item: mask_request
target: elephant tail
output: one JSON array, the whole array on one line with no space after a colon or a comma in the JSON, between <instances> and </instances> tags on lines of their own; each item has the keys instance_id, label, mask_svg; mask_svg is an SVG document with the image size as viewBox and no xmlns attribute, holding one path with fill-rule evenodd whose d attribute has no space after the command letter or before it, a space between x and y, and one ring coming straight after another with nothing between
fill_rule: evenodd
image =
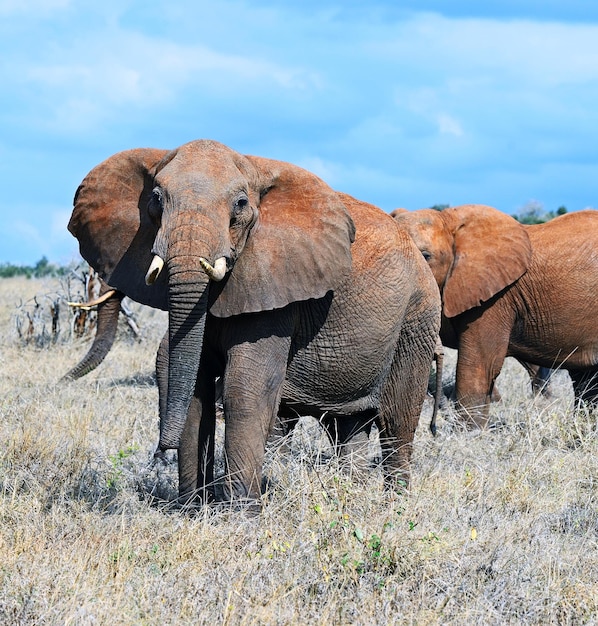
<instances>
[{"instance_id":1,"label":"elephant tail","mask_svg":"<svg viewBox=\"0 0 598 626\"><path fill-rule=\"evenodd\" d=\"M436 383L435 387L433 411L429 427L433 436L436 436L437 432L436 419L443 397L443 389L442 378L444 354L444 348L440 340L438 338L434 352L434 359L436 363Z\"/></svg>"}]
</instances>

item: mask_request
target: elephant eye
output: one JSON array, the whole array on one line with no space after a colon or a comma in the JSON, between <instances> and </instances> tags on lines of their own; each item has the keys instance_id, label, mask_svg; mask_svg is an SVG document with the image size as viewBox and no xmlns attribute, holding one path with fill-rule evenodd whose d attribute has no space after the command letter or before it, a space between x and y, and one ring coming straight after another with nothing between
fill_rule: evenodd
<instances>
[{"instance_id":1,"label":"elephant eye","mask_svg":"<svg viewBox=\"0 0 598 626\"><path fill-rule=\"evenodd\" d=\"M159 187L155 187L152 192L151 196L148 203L148 212L150 216L153 220L157 222L161 219L163 209L162 205L162 201L163 197L162 191Z\"/></svg>"},{"instance_id":2,"label":"elephant eye","mask_svg":"<svg viewBox=\"0 0 598 626\"><path fill-rule=\"evenodd\" d=\"M234 210L237 212L242 211L248 204L248 198L244 196L241 196L236 200Z\"/></svg>"},{"instance_id":3,"label":"elephant eye","mask_svg":"<svg viewBox=\"0 0 598 626\"><path fill-rule=\"evenodd\" d=\"M427 262L429 262L432 256L432 255L429 251L425 250L423 250L421 251L424 258Z\"/></svg>"},{"instance_id":4,"label":"elephant eye","mask_svg":"<svg viewBox=\"0 0 598 626\"><path fill-rule=\"evenodd\" d=\"M235 199L232 210L231 220L231 224L241 219L249 206L249 201L247 197L243 194Z\"/></svg>"}]
</instances>

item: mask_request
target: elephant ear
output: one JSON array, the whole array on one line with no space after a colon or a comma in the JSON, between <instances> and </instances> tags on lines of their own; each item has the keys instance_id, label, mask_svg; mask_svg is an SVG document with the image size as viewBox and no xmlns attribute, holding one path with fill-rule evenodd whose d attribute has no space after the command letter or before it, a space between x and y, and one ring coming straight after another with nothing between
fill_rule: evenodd
<instances>
[{"instance_id":1,"label":"elephant ear","mask_svg":"<svg viewBox=\"0 0 598 626\"><path fill-rule=\"evenodd\" d=\"M455 257L451 270L446 280L443 292L444 314L449 318L480 305L514 282L526 272L531 262L532 252L531 244L525 227L511 217L492 207L481 205L464 205L442 211L443 218L452 221Z\"/></svg>"},{"instance_id":2,"label":"elephant ear","mask_svg":"<svg viewBox=\"0 0 598 626\"><path fill-rule=\"evenodd\" d=\"M154 149L134 149L115 154L91 170L81 183L75 195L73 212L67 228L79 241L81 255L100 275L102 279L112 287L122 291L136 301L157 308L167 309L166 277L160 277L152 287L145 285L144 277L152 258L151 250L158 228L150 219L147 209L153 186L153 169L169 151Z\"/></svg>"},{"instance_id":3,"label":"elephant ear","mask_svg":"<svg viewBox=\"0 0 598 626\"><path fill-rule=\"evenodd\" d=\"M260 194L257 221L248 238L244 248L210 308L212 314L222 317L281 308L292 302L322 297L335 288L350 274L352 260L351 245L355 237L354 223L340 196L314 174L290 164L252 156L246 158L254 179L253 184Z\"/></svg>"}]
</instances>

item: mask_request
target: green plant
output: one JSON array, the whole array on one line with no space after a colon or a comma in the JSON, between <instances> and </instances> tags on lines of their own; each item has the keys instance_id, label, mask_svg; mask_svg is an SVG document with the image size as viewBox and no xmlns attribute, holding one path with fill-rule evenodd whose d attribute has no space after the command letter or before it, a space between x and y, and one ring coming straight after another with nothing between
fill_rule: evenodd
<instances>
[{"instance_id":1,"label":"green plant","mask_svg":"<svg viewBox=\"0 0 598 626\"><path fill-rule=\"evenodd\" d=\"M107 485L109 489L116 489L121 479L122 479L125 462L128 459L139 450L139 446L136 444L132 444L123 449L120 449L116 454L107 456L111 466L111 468L107 477Z\"/></svg>"}]
</instances>

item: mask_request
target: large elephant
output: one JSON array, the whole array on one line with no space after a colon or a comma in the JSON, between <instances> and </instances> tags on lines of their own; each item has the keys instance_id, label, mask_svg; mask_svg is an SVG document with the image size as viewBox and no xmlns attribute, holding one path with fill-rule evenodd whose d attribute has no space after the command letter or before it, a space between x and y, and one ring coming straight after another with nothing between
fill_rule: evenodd
<instances>
[{"instance_id":1,"label":"large elephant","mask_svg":"<svg viewBox=\"0 0 598 626\"><path fill-rule=\"evenodd\" d=\"M444 345L458 349L456 380L456 399L461 413L469 425L486 426L493 385L506 356L513 356L522 362L551 368L559 366L570 371L576 398L592 402L598 397L598 388L591 382L598 369L598 322L596 316L598 302L598 211L587 210L561 216L545 224L526 226L494 208L482 205L465 205L440 211L424 209L411 212L397 211L392 217L407 229L430 266L442 293L443 309L441 336Z\"/></svg>"},{"instance_id":2,"label":"large elephant","mask_svg":"<svg viewBox=\"0 0 598 626\"><path fill-rule=\"evenodd\" d=\"M215 141L196 140L171 151L140 149L118 153L91 170L78 189L69 229L79 240L81 253L108 285L142 303L169 310L169 333L158 358L168 362L160 371L168 371L158 450L179 450L179 489L181 498L211 496L215 418L215 379L222 376L227 472L226 499L255 504L259 498L265 442L280 405L325 414L334 421L340 444L368 431L375 420L380 430L387 482L408 481L413 439L424 397L440 323L440 296L432 275L408 234L378 208L334 191L313 174L287 163L242 155Z\"/></svg>"}]
</instances>

